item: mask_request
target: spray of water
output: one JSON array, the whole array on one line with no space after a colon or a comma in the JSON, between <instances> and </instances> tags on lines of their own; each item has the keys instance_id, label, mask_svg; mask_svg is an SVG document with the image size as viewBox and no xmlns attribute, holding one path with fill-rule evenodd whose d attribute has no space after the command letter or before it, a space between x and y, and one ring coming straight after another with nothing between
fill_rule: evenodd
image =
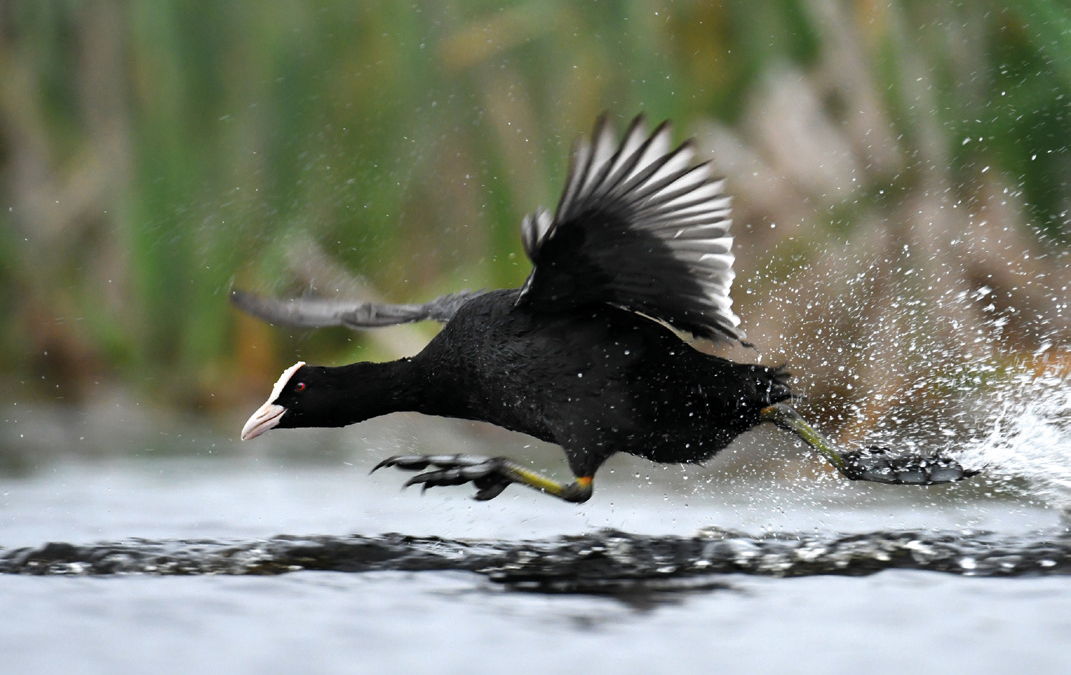
<instances>
[{"instance_id":1,"label":"spray of water","mask_svg":"<svg viewBox=\"0 0 1071 675\"><path fill-rule=\"evenodd\" d=\"M1032 496L1040 498L1067 513L1071 513L1071 381L1068 377L1068 365L1055 362L1047 365L1039 372L1019 372L998 383L986 392L983 404L989 410L990 418L982 433L958 453L960 461L972 467L982 469L991 477L1024 480Z\"/></svg>"},{"instance_id":2,"label":"spray of water","mask_svg":"<svg viewBox=\"0 0 1071 675\"><path fill-rule=\"evenodd\" d=\"M769 360L787 362L797 374L797 387L806 398L804 413L845 447L880 446L904 455L948 457L982 473L980 479L1005 492L1044 502L1071 515L1071 321L1068 317L1070 283L1066 256L1013 255L1011 245L1003 253L1003 278L991 273L985 283L965 272L959 257L942 255L940 245L929 256L919 256L907 245L890 255L846 257L844 265L801 265L790 279L770 291L754 293L765 305L756 315L767 318L773 344L784 344L784 357ZM984 242L989 236L975 233L963 241Z\"/></svg>"}]
</instances>

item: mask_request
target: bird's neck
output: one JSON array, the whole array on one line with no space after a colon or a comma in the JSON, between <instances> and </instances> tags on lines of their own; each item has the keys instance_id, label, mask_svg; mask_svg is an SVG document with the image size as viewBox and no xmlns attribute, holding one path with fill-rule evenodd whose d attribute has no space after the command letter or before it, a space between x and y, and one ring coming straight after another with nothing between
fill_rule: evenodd
<instances>
[{"instance_id":1,"label":"bird's neck","mask_svg":"<svg viewBox=\"0 0 1071 675\"><path fill-rule=\"evenodd\" d=\"M472 409L469 384L463 377L459 377L450 363L427 357L423 352L415 356L385 363L363 362L332 368L325 368L330 394L329 401L320 408L324 421L316 426L345 426L390 413L411 411L431 415L469 419L484 419L480 412Z\"/></svg>"},{"instance_id":2,"label":"bird's neck","mask_svg":"<svg viewBox=\"0 0 1071 675\"><path fill-rule=\"evenodd\" d=\"M425 391L420 370L409 358L384 363L364 362L329 369L339 395L332 398L338 403L335 415L345 426L394 412L421 411L424 407Z\"/></svg>"}]
</instances>

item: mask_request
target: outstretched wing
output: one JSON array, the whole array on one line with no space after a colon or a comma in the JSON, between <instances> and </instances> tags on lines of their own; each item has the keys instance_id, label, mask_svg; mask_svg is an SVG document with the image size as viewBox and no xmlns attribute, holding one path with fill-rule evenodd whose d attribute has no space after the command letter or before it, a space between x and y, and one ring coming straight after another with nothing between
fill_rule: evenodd
<instances>
[{"instance_id":1,"label":"outstretched wing","mask_svg":"<svg viewBox=\"0 0 1071 675\"><path fill-rule=\"evenodd\" d=\"M423 304L388 304L364 302L343 302L316 298L286 299L269 298L238 290L231 290L231 302L247 313L269 322L293 326L316 328L334 326L343 326L357 330L430 320L447 323L464 303L485 291L463 291L442 296Z\"/></svg>"},{"instance_id":2,"label":"outstretched wing","mask_svg":"<svg viewBox=\"0 0 1071 675\"><path fill-rule=\"evenodd\" d=\"M582 138L574 148L565 188L553 219L545 209L530 215L522 222L522 241L534 267L517 301L547 312L594 303L609 303L667 322L674 327L714 339L743 339L729 293L734 276L729 198L722 193L724 182L711 177L708 163L694 163L696 151L691 140L672 150L670 125L665 121L648 137L644 116L635 118L619 145L605 115L596 122L592 143Z\"/></svg>"}]
</instances>

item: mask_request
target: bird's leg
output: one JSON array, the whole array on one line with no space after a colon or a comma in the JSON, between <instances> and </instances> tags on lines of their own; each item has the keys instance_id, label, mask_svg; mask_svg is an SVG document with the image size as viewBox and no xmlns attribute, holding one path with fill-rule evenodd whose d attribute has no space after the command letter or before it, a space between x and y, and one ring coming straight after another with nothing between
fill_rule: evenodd
<instances>
[{"instance_id":1,"label":"bird's leg","mask_svg":"<svg viewBox=\"0 0 1071 675\"><path fill-rule=\"evenodd\" d=\"M521 484L569 502L580 503L587 501L593 492L592 477L578 477L571 483L562 483L523 466L508 458L465 455L410 455L388 457L373 468L373 472L383 467L395 467L405 470L422 472L407 481L405 487L418 484L424 489L437 486L458 485L470 482L477 488L476 499L482 501L494 498L512 483Z\"/></svg>"},{"instance_id":2,"label":"bird's leg","mask_svg":"<svg viewBox=\"0 0 1071 675\"><path fill-rule=\"evenodd\" d=\"M842 456L833 448L832 443L819 432L804 421L802 417L791 407L782 403L765 407L761 412L761 420L771 422L780 428L795 434L807 445L817 452L841 473L846 475L847 464Z\"/></svg>"},{"instance_id":3,"label":"bird's leg","mask_svg":"<svg viewBox=\"0 0 1071 675\"><path fill-rule=\"evenodd\" d=\"M790 405L780 403L764 408L761 413L762 420L771 422L780 428L792 432L824 458L843 475L849 479L894 484L912 484L925 485L957 481L978 474L977 470L967 469L952 459L936 457L906 456L892 456L883 448L873 447L840 453L830 441L805 421Z\"/></svg>"}]
</instances>

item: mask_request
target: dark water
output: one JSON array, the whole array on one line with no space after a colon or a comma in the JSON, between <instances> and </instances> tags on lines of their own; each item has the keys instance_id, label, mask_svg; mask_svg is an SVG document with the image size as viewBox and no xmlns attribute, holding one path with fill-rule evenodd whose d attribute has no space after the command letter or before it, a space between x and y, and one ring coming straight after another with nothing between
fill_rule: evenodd
<instances>
[{"instance_id":1,"label":"dark water","mask_svg":"<svg viewBox=\"0 0 1071 675\"><path fill-rule=\"evenodd\" d=\"M1071 535L1064 533L1013 538L986 532L874 532L845 535L784 533L761 536L709 528L692 537L640 535L610 530L550 540L463 540L393 534L378 535L312 536L281 535L264 540L243 541L138 539L82 545L58 542L13 550L0 557L0 573L40 575L278 575L303 571L368 572L473 572L511 589L551 593L606 594L625 597L725 587L725 574L742 574L776 577L827 575L863 576L894 569L931 571L968 576L993 577L1067 575L1071 570Z\"/></svg>"},{"instance_id":2,"label":"dark water","mask_svg":"<svg viewBox=\"0 0 1071 675\"><path fill-rule=\"evenodd\" d=\"M0 478L0 672L128 673L579 672L880 672L1065 673L1071 652L1071 544L1060 511L1023 495L1020 487L984 480L942 487L915 488L847 483L823 473L791 447L766 464L756 447L743 447L708 468L664 469L625 458L607 465L593 501L578 507L515 488L490 503L474 503L466 490L400 491L403 474L366 473L379 457L415 447L470 450L471 438L404 424L392 433L290 435L257 449L203 436L168 440L214 448L213 454L159 458L168 448L156 441L131 455L52 459L29 472ZM556 470L554 452L536 448L534 456ZM514 436L489 439L519 456Z\"/></svg>"}]
</instances>

